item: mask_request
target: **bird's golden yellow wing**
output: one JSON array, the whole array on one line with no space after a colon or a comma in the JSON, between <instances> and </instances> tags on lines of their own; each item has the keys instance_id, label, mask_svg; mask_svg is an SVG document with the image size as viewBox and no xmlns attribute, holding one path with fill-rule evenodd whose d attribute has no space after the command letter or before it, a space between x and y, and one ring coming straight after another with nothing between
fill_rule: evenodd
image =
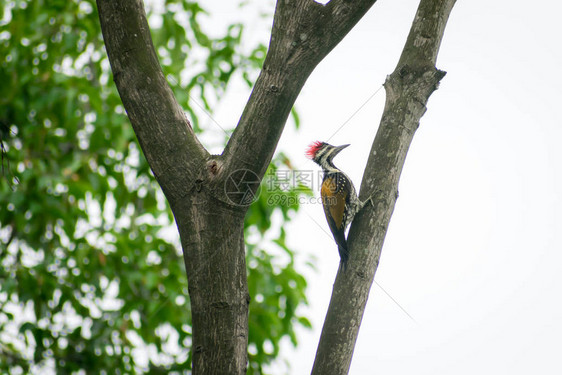
<instances>
[{"instance_id":1,"label":"bird's golden yellow wing","mask_svg":"<svg viewBox=\"0 0 562 375\"><path fill-rule=\"evenodd\" d=\"M339 186L337 176L333 177L328 177L324 179L321 189L321 193L324 209L324 210L329 223L332 219L335 226L335 228L330 228L338 230L342 229L342 225L346 203L347 195L346 191Z\"/></svg>"}]
</instances>

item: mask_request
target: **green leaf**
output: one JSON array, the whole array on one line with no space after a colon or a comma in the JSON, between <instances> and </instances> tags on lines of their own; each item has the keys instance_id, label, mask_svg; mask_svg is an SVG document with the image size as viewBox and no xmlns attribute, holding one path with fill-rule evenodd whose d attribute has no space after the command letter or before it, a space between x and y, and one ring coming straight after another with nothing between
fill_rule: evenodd
<instances>
[{"instance_id":1,"label":"green leaf","mask_svg":"<svg viewBox=\"0 0 562 375\"><path fill-rule=\"evenodd\" d=\"M293 119L295 126L296 129L299 129L300 125L300 118L298 113L294 106L291 110L291 115Z\"/></svg>"}]
</instances>

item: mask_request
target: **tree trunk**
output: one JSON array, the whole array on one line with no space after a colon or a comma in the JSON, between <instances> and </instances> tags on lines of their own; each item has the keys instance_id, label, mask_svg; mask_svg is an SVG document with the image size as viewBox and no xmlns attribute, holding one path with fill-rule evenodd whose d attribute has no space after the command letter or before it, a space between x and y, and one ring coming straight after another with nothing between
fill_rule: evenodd
<instances>
[{"instance_id":1,"label":"tree trunk","mask_svg":"<svg viewBox=\"0 0 562 375\"><path fill-rule=\"evenodd\" d=\"M387 96L383 115L369 157L361 185L360 199L364 201L371 196L371 201L356 217L351 226L348 238L350 257L347 272L338 271L330 303L324 324L312 372L313 375L328 374L348 374L355 344L369 293L378 264L383 243L398 195L398 182L407 153L420 119L426 111L425 104L446 73L435 68L435 63L447 20L456 0L421 0L409 35L396 69L386 80L385 87Z\"/></svg>"},{"instance_id":2,"label":"tree trunk","mask_svg":"<svg viewBox=\"0 0 562 375\"><path fill-rule=\"evenodd\" d=\"M246 372L246 352L248 341L248 311L250 299L247 285L245 259L245 249L243 233L245 210L218 202L203 186L199 191L196 186L192 195L177 204L174 213L180 234L187 274L189 281L189 293L191 301L193 345L192 350L192 365L193 373L242 374Z\"/></svg>"}]
</instances>

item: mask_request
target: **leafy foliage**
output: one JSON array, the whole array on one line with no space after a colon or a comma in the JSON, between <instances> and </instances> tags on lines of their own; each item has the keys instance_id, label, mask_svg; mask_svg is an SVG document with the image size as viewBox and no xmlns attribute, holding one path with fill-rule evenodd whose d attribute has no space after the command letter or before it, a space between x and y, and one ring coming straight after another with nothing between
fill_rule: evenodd
<instances>
[{"instance_id":1,"label":"leafy foliage","mask_svg":"<svg viewBox=\"0 0 562 375\"><path fill-rule=\"evenodd\" d=\"M187 372L190 359L191 328L186 276L172 216L140 150L112 81L93 0L19 0L0 4L0 141L2 148L2 174L0 182L0 372L9 372L18 369L36 374L49 367L59 373L69 373L83 368L93 373L160 372ZM250 321L250 369L256 373L277 357L281 338L288 336L295 345L294 325L310 326L306 318L298 315L297 307L305 303L306 280L295 271L294 252L286 247L283 225L298 208L298 203L274 207L266 200L274 193L293 197L310 193L301 187L293 187L287 191L265 189L247 217L249 287L252 297ZM173 90L199 131L197 114L192 105L201 101L207 110L220 98L235 75L251 83L252 72L265 56L262 44L248 54L241 53L244 25L230 25L222 36L211 37L199 23L205 12L196 2L167 0L160 9L149 9L154 43ZM271 166L272 170L289 163L281 154ZM270 220L276 211L282 214L274 226Z\"/></svg>"}]
</instances>

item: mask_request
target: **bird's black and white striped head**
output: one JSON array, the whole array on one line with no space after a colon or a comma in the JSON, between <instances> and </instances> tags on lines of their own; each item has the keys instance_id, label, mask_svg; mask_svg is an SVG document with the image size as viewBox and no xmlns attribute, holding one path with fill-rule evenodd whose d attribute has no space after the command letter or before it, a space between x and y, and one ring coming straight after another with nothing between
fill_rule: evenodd
<instances>
[{"instance_id":1,"label":"bird's black and white striped head","mask_svg":"<svg viewBox=\"0 0 562 375\"><path fill-rule=\"evenodd\" d=\"M341 151L345 148L349 146L349 144L338 146L334 146L324 142L316 141L309 146L306 151L306 155L324 169L333 169L333 158Z\"/></svg>"}]
</instances>

